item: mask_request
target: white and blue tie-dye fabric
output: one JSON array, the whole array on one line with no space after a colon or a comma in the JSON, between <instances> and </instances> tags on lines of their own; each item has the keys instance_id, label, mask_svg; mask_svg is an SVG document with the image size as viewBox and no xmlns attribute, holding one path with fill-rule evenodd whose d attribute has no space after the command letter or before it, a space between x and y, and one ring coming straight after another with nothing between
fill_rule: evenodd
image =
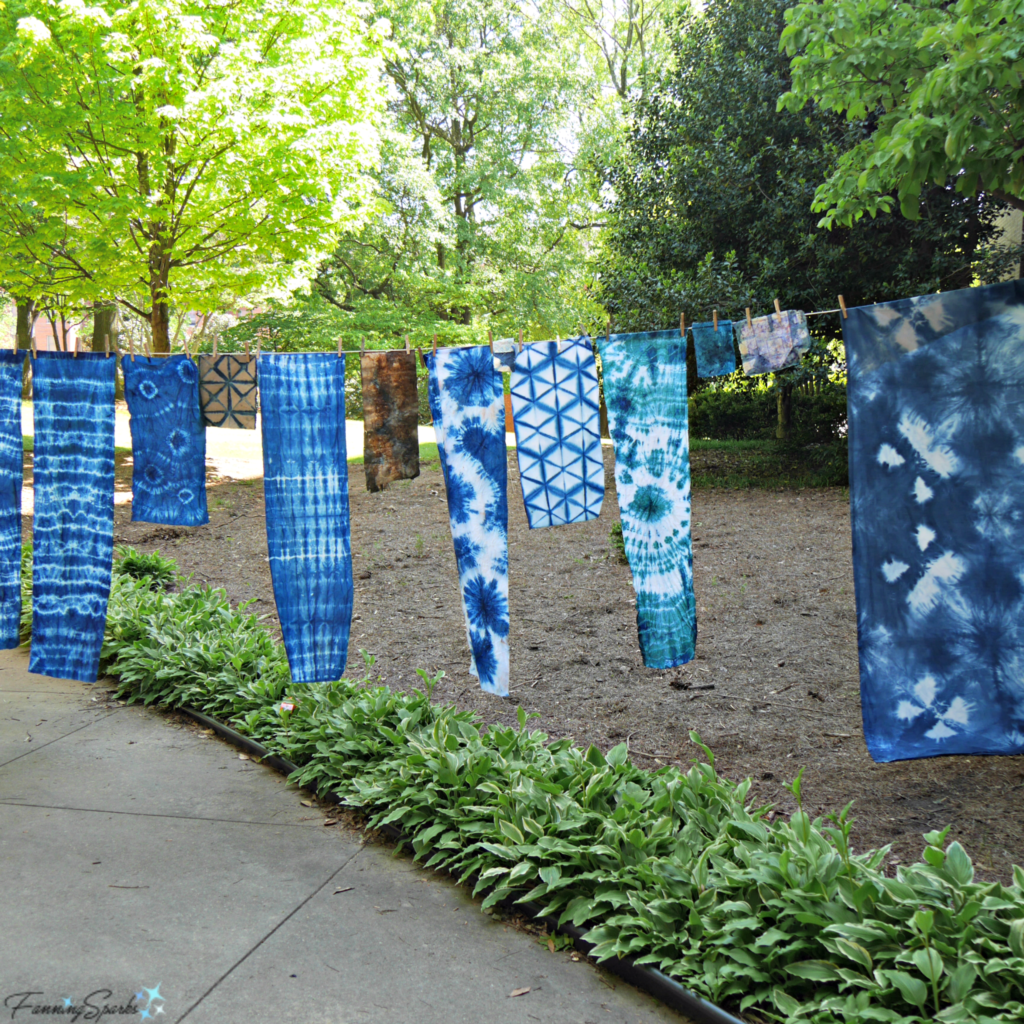
<instances>
[{"instance_id":1,"label":"white and blue tie-dye fabric","mask_svg":"<svg viewBox=\"0 0 1024 1024\"><path fill-rule=\"evenodd\" d=\"M843 323L849 369L850 470L854 563L865 740L877 761L948 754L1024 752L1024 574L1021 551L1024 540L1024 281L1014 282L852 309Z\"/></svg>"},{"instance_id":2,"label":"white and blue tie-dye fabric","mask_svg":"<svg viewBox=\"0 0 1024 1024\"><path fill-rule=\"evenodd\" d=\"M436 393L435 427L440 423L439 443L443 445L446 468L446 485L451 527L474 672L485 691L507 696L509 676L508 545L507 471L502 378L487 347L464 349L443 349L425 358Z\"/></svg>"},{"instance_id":3,"label":"white and blue tie-dye fabric","mask_svg":"<svg viewBox=\"0 0 1024 1024\"><path fill-rule=\"evenodd\" d=\"M23 351L0 351L0 649L10 649L18 646L21 614L21 560L22 538L21 501L24 456L21 419L23 375L25 356Z\"/></svg>"},{"instance_id":4,"label":"white and blue tie-dye fabric","mask_svg":"<svg viewBox=\"0 0 1024 1024\"><path fill-rule=\"evenodd\" d=\"M690 478L687 406L686 343L677 330L598 337L610 431L615 451L616 481L625 549L637 597L638 640L645 666L662 670L684 664L695 656L696 622L690 525Z\"/></svg>"},{"instance_id":5,"label":"white and blue tie-dye fabric","mask_svg":"<svg viewBox=\"0 0 1024 1024\"><path fill-rule=\"evenodd\" d=\"M29 672L93 683L97 677L112 575L114 490L116 359L100 353L45 352L33 357L34 439L33 620Z\"/></svg>"},{"instance_id":6,"label":"white and blue tie-dye fabric","mask_svg":"<svg viewBox=\"0 0 1024 1024\"><path fill-rule=\"evenodd\" d=\"M604 495L604 465L600 440L599 391L597 368L590 339L572 339L566 342L550 341L525 345L516 357L510 387L520 476L526 512L530 528L576 523L596 518L600 514Z\"/></svg>"}]
</instances>

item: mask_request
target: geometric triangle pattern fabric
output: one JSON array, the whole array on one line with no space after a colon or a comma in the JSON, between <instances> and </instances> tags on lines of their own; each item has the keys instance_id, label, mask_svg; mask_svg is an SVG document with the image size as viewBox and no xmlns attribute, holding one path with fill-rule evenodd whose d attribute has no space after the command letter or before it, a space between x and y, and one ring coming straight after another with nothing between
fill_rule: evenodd
<instances>
[{"instance_id":1,"label":"geometric triangle pattern fabric","mask_svg":"<svg viewBox=\"0 0 1024 1024\"><path fill-rule=\"evenodd\" d=\"M255 429L258 403L257 370L257 359L251 356L230 354L200 354L197 359L199 371L200 389L200 404L204 424L208 426L247 429Z\"/></svg>"},{"instance_id":2,"label":"geometric triangle pattern fabric","mask_svg":"<svg viewBox=\"0 0 1024 1024\"><path fill-rule=\"evenodd\" d=\"M684 665L694 657L697 631L692 559L689 449L687 403L686 343L677 330L641 334L601 335L597 340L602 363L605 399L615 454L615 475L625 551L632 573L636 599L639 644L645 667L663 669Z\"/></svg>"},{"instance_id":3,"label":"geometric triangle pattern fabric","mask_svg":"<svg viewBox=\"0 0 1024 1024\"><path fill-rule=\"evenodd\" d=\"M510 388L522 491L530 529L582 522L597 518L602 507L606 480L600 439L599 388L596 363L590 340L580 338L562 342L550 341L525 345L516 357Z\"/></svg>"},{"instance_id":4,"label":"geometric triangle pattern fabric","mask_svg":"<svg viewBox=\"0 0 1024 1024\"><path fill-rule=\"evenodd\" d=\"M1013 281L854 308L842 319L848 370L849 473L862 713L867 748L876 762L943 755L1024 754L1024 354L1024 281Z\"/></svg>"},{"instance_id":5,"label":"geometric triangle pattern fabric","mask_svg":"<svg viewBox=\"0 0 1024 1024\"><path fill-rule=\"evenodd\" d=\"M25 352L0 351L0 648L7 649L18 647L21 612L21 560L22 538L21 502L24 456L21 421L23 375Z\"/></svg>"}]
</instances>

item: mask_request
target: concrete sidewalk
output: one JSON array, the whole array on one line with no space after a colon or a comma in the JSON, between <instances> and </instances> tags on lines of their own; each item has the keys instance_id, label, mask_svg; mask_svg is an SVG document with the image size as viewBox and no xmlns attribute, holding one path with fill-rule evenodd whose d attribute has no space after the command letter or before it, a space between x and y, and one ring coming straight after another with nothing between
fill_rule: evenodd
<instances>
[{"instance_id":1,"label":"concrete sidewalk","mask_svg":"<svg viewBox=\"0 0 1024 1024\"><path fill-rule=\"evenodd\" d=\"M176 716L116 704L104 688L28 675L24 652L0 652L0 1020L29 1020L34 1006L82 1008L133 1005L135 1019L198 1024L352 1024L365 1021L398 1024L650 1024L684 1020L608 974L483 914L466 892L341 824L325 828L324 814L274 772L241 757L235 749Z\"/></svg>"}]
</instances>

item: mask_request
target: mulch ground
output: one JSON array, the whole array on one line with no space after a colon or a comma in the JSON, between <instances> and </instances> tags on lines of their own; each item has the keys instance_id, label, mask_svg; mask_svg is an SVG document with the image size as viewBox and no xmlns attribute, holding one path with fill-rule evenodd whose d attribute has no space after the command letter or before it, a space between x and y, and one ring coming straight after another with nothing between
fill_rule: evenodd
<instances>
[{"instance_id":1,"label":"mulch ground","mask_svg":"<svg viewBox=\"0 0 1024 1024\"><path fill-rule=\"evenodd\" d=\"M363 675L362 649L375 658L371 674L394 688L417 685L416 668L445 673L433 699L475 710L484 721L512 724L519 705L536 717L530 727L604 749L627 741L635 762L645 768L687 763L700 753L688 738L694 729L714 751L719 772L733 779L753 777L752 799L788 813L795 805L783 785L804 766L804 806L815 815L853 804L856 849L892 844L891 864L919 858L923 832L949 825L974 858L981 877L1009 879L1011 862L1022 860L1024 757L963 757L874 764L866 751L861 728L848 501L843 489L772 490L695 487L693 495L693 537L699 636L695 661L672 672L647 670L640 664L630 572L609 544L609 528L618 519L610 449L606 449L607 494L601 518L585 525L530 531L526 526L514 452L509 453L511 656L511 697L506 700L481 693L470 672L442 479L436 461L416 478L372 495L365 490L362 465L350 471L355 603L348 674ZM130 523L130 506L116 506L116 539L145 551L160 550L198 580L225 588L233 602L249 601L268 627L277 630L264 527L262 481L210 480L210 526L184 529ZM694 479L714 479L716 453L694 452ZM130 460L120 459L118 488L130 490Z\"/></svg>"}]
</instances>

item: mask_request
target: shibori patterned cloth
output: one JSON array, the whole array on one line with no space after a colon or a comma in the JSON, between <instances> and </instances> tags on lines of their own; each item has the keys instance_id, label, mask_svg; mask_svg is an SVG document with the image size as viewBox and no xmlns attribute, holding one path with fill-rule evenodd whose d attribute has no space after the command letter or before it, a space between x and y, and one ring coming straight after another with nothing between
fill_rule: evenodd
<instances>
[{"instance_id":1,"label":"shibori patterned cloth","mask_svg":"<svg viewBox=\"0 0 1024 1024\"><path fill-rule=\"evenodd\" d=\"M353 600L344 391L344 358L332 353L260 355L266 522L271 573L277 609L293 681L302 683L340 680L346 665Z\"/></svg>"},{"instance_id":2,"label":"shibori patterned cloth","mask_svg":"<svg viewBox=\"0 0 1024 1024\"><path fill-rule=\"evenodd\" d=\"M10 649L18 646L21 614L21 550L22 546L21 505L24 454L21 419L24 351L0 351L0 649Z\"/></svg>"},{"instance_id":3,"label":"shibori patterned cloth","mask_svg":"<svg viewBox=\"0 0 1024 1024\"><path fill-rule=\"evenodd\" d=\"M564 342L549 341L525 345L515 359L510 388L519 468L526 514L531 528L582 522L599 516L604 498L604 466L600 440L599 384L591 340L573 339Z\"/></svg>"},{"instance_id":4,"label":"shibori patterned cloth","mask_svg":"<svg viewBox=\"0 0 1024 1024\"><path fill-rule=\"evenodd\" d=\"M698 377L705 378L730 375L737 369L732 320L718 320L717 331L714 322L692 324L697 371Z\"/></svg>"},{"instance_id":5,"label":"shibori patterned cloth","mask_svg":"<svg viewBox=\"0 0 1024 1024\"><path fill-rule=\"evenodd\" d=\"M113 553L115 385L117 359L100 353L45 352L33 357L34 437L33 621L29 672L92 683L96 681L111 582Z\"/></svg>"},{"instance_id":6,"label":"shibori patterned cloth","mask_svg":"<svg viewBox=\"0 0 1024 1024\"><path fill-rule=\"evenodd\" d=\"M177 355L164 358L132 357L122 356L126 403L129 409L133 459L132 490L132 520L180 526L196 526L208 523L205 477L206 438L199 403L199 376L196 364L187 356Z\"/></svg>"},{"instance_id":7,"label":"shibori patterned cloth","mask_svg":"<svg viewBox=\"0 0 1024 1024\"><path fill-rule=\"evenodd\" d=\"M204 425L209 426L248 429L255 429L258 408L257 357L240 354L199 354L198 359L200 386L200 402Z\"/></svg>"},{"instance_id":8,"label":"shibori patterned cloth","mask_svg":"<svg viewBox=\"0 0 1024 1024\"><path fill-rule=\"evenodd\" d=\"M446 349L424 356L435 391L435 430L440 425L438 440L444 451L445 478L450 520L471 653L471 670L486 692L508 695L509 667L508 540L507 473L503 387L488 346L465 349Z\"/></svg>"},{"instance_id":9,"label":"shibori patterned cloth","mask_svg":"<svg viewBox=\"0 0 1024 1024\"><path fill-rule=\"evenodd\" d=\"M745 322L740 322L740 340L739 347L745 374L752 375L776 371L799 363L802 354L810 348L811 340L807 326L806 315L801 311L789 310L763 317L753 318L750 325Z\"/></svg>"},{"instance_id":10,"label":"shibori patterned cloth","mask_svg":"<svg viewBox=\"0 0 1024 1024\"><path fill-rule=\"evenodd\" d=\"M851 309L843 324L849 370L850 483L863 719L867 747L877 761L951 754L1024 753L1024 313L1024 281L1018 281Z\"/></svg>"},{"instance_id":11,"label":"shibori patterned cloth","mask_svg":"<svg viewBox=\"0 0 1024 1024\"><path fill-rule=\"evenodd\" d=\"M367 489L372 492L381 490L394 480L416 478L419 474L418 416L419 412L415 353L397 350L384 352L362 353L360 362L364 416L364 466Z\"/></svg>"},{"instance_id":12,"label":"shibori patterned cloth","mask_svg":"<svg viewBox=\"0 0 1024 1024\"><path fill-rule=\"evenodd\" d=\"M653 333L601 336L597 338L603 373L605 399L615 454L615 474L625 550L632 572L637 599L638 638L644 663L648 668L665 669L683 664L694 658L696 638L696 614L693 584L687 403L686 346L677 329Z\"/></svg>"}]
</instances>

